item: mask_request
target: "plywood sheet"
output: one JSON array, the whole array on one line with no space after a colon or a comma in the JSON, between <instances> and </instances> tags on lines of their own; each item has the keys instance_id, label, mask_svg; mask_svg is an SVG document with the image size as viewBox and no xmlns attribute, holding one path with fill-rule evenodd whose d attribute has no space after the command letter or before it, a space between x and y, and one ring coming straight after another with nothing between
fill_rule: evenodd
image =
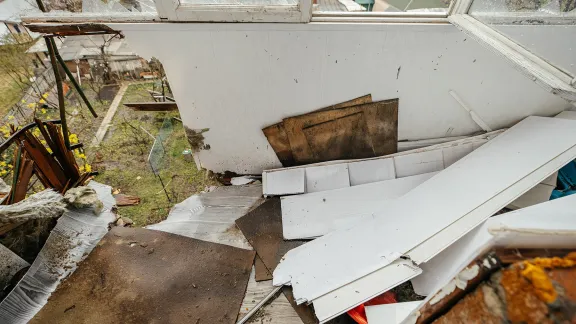
<instances>
[{"instance_id":1,"label":"plywood sheet","mask_svg":"<svg viewBox=\"0 0 576 324\"><path fill-rule=\"evenodd\" d=\"M302 129L315 159L319 161L324 161L340 159L363 158L371 157L375 156L370 135L367 128L364 114L361 112L311 126Z\"/></svg>"},{"instance_id":2,"label":"plywood sheet","mask_svg":"<svg viewBox=\"0 0 576 324\"><path fill-rule=\"evenodd\" d=\"M179 323L204 321L210 323L235 323L249 277L255 252L219 244L202 241L168 233L138 228L115 227L111 230L71 276L53 293L49 301L30 323L54 322L63 323L146 323L153 321Z\"/></svg>"},{"instance_id":3,"label":"plywood sheet","mask_svg":"<svg viewBox=\"0 0 576 324\"><path fill-rule=\"evenodd\" d=\"M236 220L236 224L242 232L250 244L256 251L268 269L273 272L282 257L290 250L305 243L307 241L285 241L282 236L282 221L280 199L276 197L269 199L242 217Z\"/></svg>"},{"instance_id":4,"label":"plywood sheet","mask_svg":"<svg viewBox=\"0 0 576 324\"><path fill-rule=\"evenodd\" d=\"M286 133L289 139L295 161L299 164L306 164L320 161L314 158L314 154L309 145L305 135L302 131L304 128L347 116L361 112L366 114L367 127L373 143L373 148L376 155L392 154L396 152L397 134L397 123L398 99L363 104L339 109L325 110L304 115L287 118L283 120ZM395 121L388 120L395 118Z\"/></svg>"},{"instance_id":5,"label":"plywood sheet","mask_svg":"<svg viewBox=\"0 0 576 324\"><path fill-rule=\"evenodd\" d=\"M255 280L258 282L262 281L271 280L272 278L272 274L264 264L260 257L257 254L254 262L255 276Z\"/></svg>"},{"instance_id":6,"label":"plywood sheet","mask_svg":"<svg viewBox=\"0 0 576 324\"><path fill-rule=\"evenodd\" d=\"M263 129L262 130L267 139L283 166L287 167L295 165L294 157L293 156L292 151L288 137L284 128L284 125L281 121L280 123L269 126Z\"/></svg>"},{"instance_id":7,"label":"plywood sheet","mask_svg":"<svg viewBox=\"0 0 576 324\"><path fill-rule=\"evenodd\" d=\"M473 152L402 197L388 204L372 218L354 227L336 231L306 244L289 252L274 273L274 284L292 282L296 300L300 302L314 299L386 266L403 254L425 241L434 241L439 244L426 244L428 248L416 258L416 253L410 253L410 257L417 262L426 261L425 256L431 257L533 186L547 177L576 156L576 122L570 120L538 117L528 117L481 148ZM307 265L304 272L301 268L302 264ZM453 226L461 220L465 223ZM442 231L450 226L450 231ZM348 261L352 259L356 261L352 264Z\"/></svg>"}]
</instances>

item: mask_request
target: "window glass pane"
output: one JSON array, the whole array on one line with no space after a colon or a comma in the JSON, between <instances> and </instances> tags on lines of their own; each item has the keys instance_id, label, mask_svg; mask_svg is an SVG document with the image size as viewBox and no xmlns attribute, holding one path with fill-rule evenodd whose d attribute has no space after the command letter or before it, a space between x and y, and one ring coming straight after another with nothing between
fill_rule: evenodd
<instances>
[{"instance_id":1,"label":"window glass pane","mask_svg":"<svg viewBox=\"0 0 576 324\"><path fill-rule=\"evenodd\" d=\"M314 11L345 12L371 11L374 12L447 12L451 0L314 0Z\"/></svg>"},{"instance_id":2,"label":"window glass pane","mask_svg":"<svg viewBox=\"0 0 576 324\"><path fill-rule=\"evenodd\" d=\"M68 15L71 13L124 14L156 14L156 7L153 0L43 0L42 2L50 15ZM0 2L0 16L9 15L17 17L43 14L37 7L36 0L5 0Z\"/></svg>"},{"instance_id":3,"label":"window glass pane","mask_svg":"<svg viewBox=\"0 0 576 324\"><path fill-rule=\"evenodd\" d=\"M273 5L281 5L292 6L297 5L297 0L180 0L180 3L184 5L188 4L191 5L208 5L212 4L227 5L240 5L238 6L247 5L256 5L260 6Z\"/></svg>"},{"instance_id":4,"label":"window glass pane","mask_svg":"<svg viewBox=\"0 0 576 324\"><path fill-rule=\"evenodd\" d=\"M516 13L547 15L563 15L567 14L576 15L576 0L474 0L470 9L470 14L489 14Z\"/></svg>"}]
</instances>

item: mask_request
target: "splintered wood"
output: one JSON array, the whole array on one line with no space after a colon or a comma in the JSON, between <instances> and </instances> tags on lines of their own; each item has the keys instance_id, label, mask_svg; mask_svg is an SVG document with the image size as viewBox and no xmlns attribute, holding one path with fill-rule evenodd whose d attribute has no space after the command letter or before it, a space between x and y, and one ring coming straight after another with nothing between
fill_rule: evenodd
<instances>
[{"instance_id":1,"label":"splintered wood","mask_svg":"<svg viewBox=\"0 0 576 324\"><path fill-rule=\"evenodd\" d=\"M12 143L16 144L13 157L14 163L11 191L2 204L6 205L16 203L25 199L33 176L46 188L51 188L61 193L65 193L68 189L83 185L89 177L90 173L81 173L77 164L72 150L66 148L61 128L53 122L45 122L35 119L35 123L26 126L19 130L12 128L12 136L0 147L0 153ZM20 224L0 225L0 234L6 233ZM30 130L37 126L43 139L38 139Z\"/></svg>"},{"instance_id":2,"label":"splintered wood","mask_svg":"<svg viewBox=\"0 0 576 324\"><path fill-rule=\"evenodd\" d=\"M286 118L281 122L264 128L263 132L274 150L283 166L291 166L340 159L365 158L397 153L398 99L373 102L370 94L358 98L302 115Z\"/></svg>"}]
</instances>

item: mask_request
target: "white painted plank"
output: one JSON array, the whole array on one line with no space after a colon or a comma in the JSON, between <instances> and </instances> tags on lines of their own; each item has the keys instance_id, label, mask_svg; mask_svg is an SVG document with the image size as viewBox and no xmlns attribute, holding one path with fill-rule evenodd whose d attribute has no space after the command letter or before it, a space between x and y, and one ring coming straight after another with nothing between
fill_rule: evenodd
<instances>
[{"instance_id":1,"label":"white painted plank","mask_svg":"<svg viewBox=\"0 0 576 324\"><path fill-rule=\"evenodd\" d=\"M399 178L432 172L440 171L444 169L442 150L438 149L436 150L426 151L413 154L403 155L394 157L394 164L396 172L396 176Z\"/></svg>"},{"instance_id":2,"label":"white painted plank","mask_svg":"<svg viewBox=\"0 0 576 324\"><path fill-rule=\"evenodd\" d=\"M326 190L330 190L348 187L350 187L349 173L347 164L338 164L322 167L310 167L305 169L306 188L306 192L317 192Z\"/></svg>"},{"instance_id":3,"label":"white painted plank","mask_svg":"<svg viewBox=\"0 0 576 324\"><path fill-rule=\"evenodd\" d=\"M373 273L338 289L313 301L315 313L321 323L325 322L343 313L360 304L369 300L407 280L419 275L423 271L415 266L408 260L399 260L395 261L383 271ZM369 280L364 280L367 276Z\"/></svg>"},{"instance_id":4,"label":"white painted plank","mask_svg":"<svg viewBox=\"0 0 576 324\"><path fill-rule=\"evenodd\" d=\"M470 232L430 260L420 265L423 269L423 273L411 280L416 293L422 295L432 295L442 287L479 254L491 245L538 248L570 248L576 244L576 211L574 207L576 203L576 195L571 195L489 218L484 224Z\"/></svg>"},{"instance_id":5,"label":"white painted plank","mask_svg":"<svg viewBox=\"0 0 576 324\"><path fill-rule=\"evenodd\" d=\"M300 194L305 192L305 169L293 168L295 169L287 169L271 172L263 172L263 193L265 196L269 196L291 194Z\"/></svg>"},{"instance_id":6,"label":"white painted plank","mask_svg":"<svg viewBox=\"0 0 576 324\"><path fill-rule=\"evenodd\" d=\"M398 141L398 152L402 152L426 147L434 145L441 144L454 141L469 138L472 136L455 136L451 137L447 137L427 139L422 140L406 141Z\"/></svg>"},{"instance_id":7,"label":"white painted plank","mask_svg":"<svg viewBox=\"0 0 576 324\"><path fill-rule=\"evenodd\" d=\"M567 119L576 120L576 111L564 111L555 116L555 118L560 118Z\"/></svg>"},{"instance_id":8,"label":"white painted plank","mask_svg":"<svg viewBox=\"0 0 576 324\"><path fill-rule=\"evenodd\" d=\"M405 195L388 204L377 216L348 229L336 231L290 251L274 272L274 283L278 285L291 282L297 302L313 300L342 286L388 265L402 254L408 252L464 216L461 226L455 226L453 232L442 233L433 239L441 243L436 246L432 246L419 256L426 258L434 255L505 205L544 179L576 156L574 149L576 142L576 122L568 120L538 117L528 117L481 148ZM486 205L491 199L495 202ZM304 264L306 271L301 271Z\"/></svg>"},{"instance_id":9,"label":"white painted plank","mask_svg":"<svg viewBox=\"0 0 576 324\"><path fill-rule=\"evenodd\" d=\"M468 144L463 145L450 147L442 149L443 159L445 169L451 165L465 156L470 153L475 149L472 143Z\"/></svg>"},{"instance_id":10,"label":"white painted plank","mask_svg":"<svg viewBox=\"0 0 576 324\"><path fill-rule=\"evenodd\" d=\"M281 198L283 233L285 239L305 239L318 237L340 228L350 227L359 222L365 217L373 217L374 213L381 209L383 202L400 197L436 174L436 172L419 175L371 183L367 184L338 189L293 196L289 196Z\"/></svg>"},{"instance_id":11,"label":"white painted plank","mask_svg":"<svg viewBox=\"0 0 576 324\"><path fill-rule=\"evenodd\" d=\"M541 203L550 200L551 194L555 187L541 183L535 186L519 197L508 205L507 207L511 209L518 209L527 207Z\"/></svg>"},{"instance_id":12,"label":"white painted plank","mask_svg":"<svg viewBox=\"0 0 576 324\"><path fill-rule=\"evenodd\" d=\"M405 302L389 304L378 305L372 306L366 306L365 309L367 317L368 324L389 324L399 324L405 319L406 319L411 312L422 304L422 301L414 301L410 302Z\"/></svg>"},{"instance_id":13,"label":"white painted plank","mask_svg":"<svg viewBox=\"0 0 576 324\"><path fill-rule=\"evenodd\" d=\"M384 166L392 162L381 162L382 160L388 160L398 156L408 155L437 150L441 150L445 148L453 148L464 145L472 144L474 149L485 143L489 140L501 134L504 130L499 130L493 132L448 142L402 152L375 158L365 159L360 159L341 161L331 161L312 164L305 166L301 166L277 169L267 170L262 173L263 177L264 195L281 195L274 193L268 193L273 191L267 187L271 186L270 181L278 180L269 177L270 174L279 172L284 173L282 177L290 178L285 173L294 170L302 170L313 167L327 167L335 165L348 164L353 164L357 162L368 162L363 166L380 166L380 162ZM292 194L302 194L302 187L300 184L291 188L285 187L281 190L273 190L279 192L283 195ZM356 177L357 174L348 175L353 187L352 177ZM373 177L370 182L380 181L379 177ZM295 179L301 179L305 183L305 176L301 177L295 177ZM363 177L364 181L370 180L365 174ZM386 180L383 172L381 180ZM279 177L281 174L275 174L275 177ZM304 191L308 192L306 187Z\"/></svg>"},{"instance_id":14,"label":"white painted plank","mask_svg":"<svg viewBox=\"0 0 576 324\"><path fill-rule=\"evenodd\" d=\"M390 158L386 159L382 159L368 160L356 162L352 162L348 164L350 183L351 186L359 185L381 181L395 179L396 177L394 163L393 159Z\"/></svg>"}]
</instances>

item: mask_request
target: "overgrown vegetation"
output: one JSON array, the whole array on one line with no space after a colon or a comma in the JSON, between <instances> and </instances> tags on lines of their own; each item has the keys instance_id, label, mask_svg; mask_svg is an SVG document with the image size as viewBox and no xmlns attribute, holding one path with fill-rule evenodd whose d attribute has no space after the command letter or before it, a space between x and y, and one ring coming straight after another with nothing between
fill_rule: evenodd
<instances>
[{"instance_id":1,"label":"overgrown vegetation","mask_svg":"<svg viewBox=\"0 0 576 324\"><path fill-rule=\"evenodd\" d=\"M110 185L121 193L141 197L141 202L138 206L122 207L118 210L119 215L129 217L134 221L136 226L143 226L155 223L165 219L173 205L206 188L217 183L206 177L206 173L197 169L193 161L185 159L182 152L189 147L182 124L178 119L180 115L176 112L142 112L134 111L121 105L118 110L113 120L113 124L97 152L93 149L89 151L93 160L92 165L100 173L94 180ZM171 120L173 131L163 143L164 153L161 158L159 175L166 186L167 196L158 177L153 173L148 160L150 150L158 133L166 119ZM129 85L122 102L150 101L151 98L147 91L152 89L154 83L149 82Z\"/></svg>"}]
</instances>

